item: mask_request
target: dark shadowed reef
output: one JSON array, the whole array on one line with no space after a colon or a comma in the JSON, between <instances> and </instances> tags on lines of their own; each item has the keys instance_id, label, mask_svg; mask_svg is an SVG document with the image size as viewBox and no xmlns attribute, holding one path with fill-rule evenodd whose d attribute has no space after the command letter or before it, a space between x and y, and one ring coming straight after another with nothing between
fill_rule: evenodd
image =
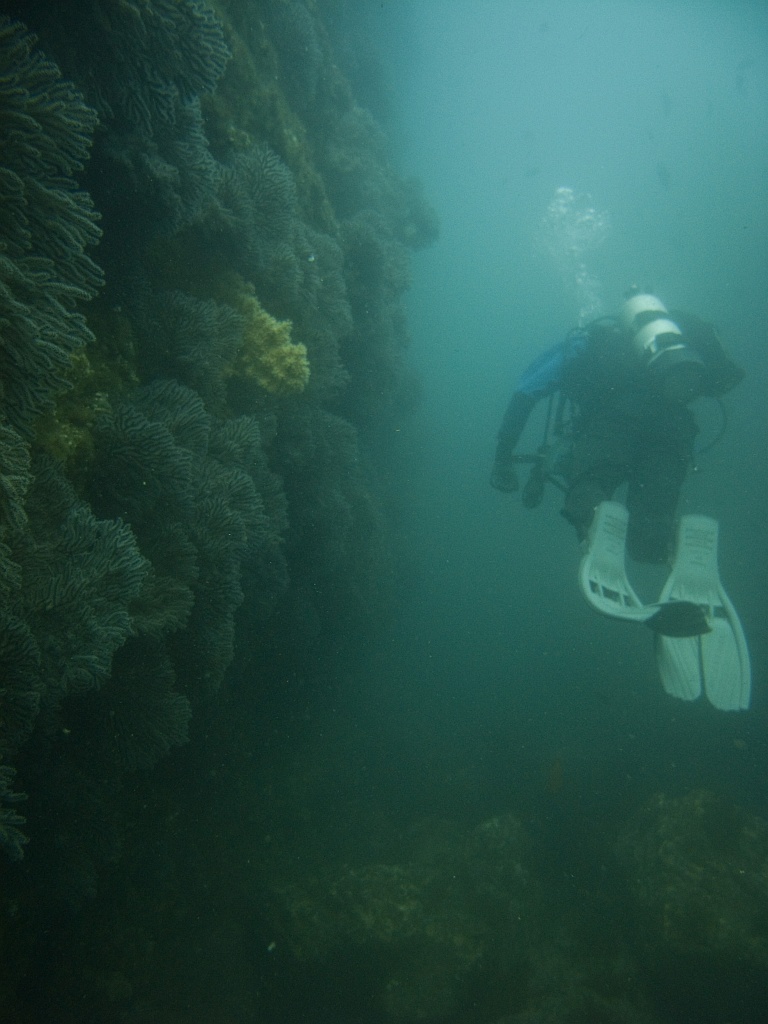
<instances>
[{"instance_id":1,"label":"dark shadowed reef","mask_svg":"<svg viewBox=\"0 0 768 1024\"><path fill-rule=\"evenodd\" d=\"M316 4L185 0L34 1L2 4L0 35L0 792L2 1019L157 1019L151 992L127 996L138 933L117 908L132 885L125 872L136 856L169 869L177 853L169 820L194 791L244 741L229 718L290 702L301 687L319 687L330 658L337 672L350 645L389 613L391 561L384 488L371 454L415 401L415 385L403 361L408 339L401 297L408 285L409 252L435 240L436 219L416 184L400 177L388 160L386 137L338 68ZM98 954L69 946L94 941L87 906L114 907L114 955L106 972ZM210 836L220 797L211 795L196 827ZM50 986L36 983L51 967L59 964Z\"/></svg>"}]
</instances>

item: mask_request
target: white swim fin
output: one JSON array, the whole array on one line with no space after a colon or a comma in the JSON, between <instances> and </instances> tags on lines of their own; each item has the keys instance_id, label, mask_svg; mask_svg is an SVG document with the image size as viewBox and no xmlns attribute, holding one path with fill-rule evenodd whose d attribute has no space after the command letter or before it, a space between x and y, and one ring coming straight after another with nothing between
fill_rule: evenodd
<instances>
[{"instance_id":1,"label":"white swim fin","mask_svg":"<svg viewBox=\"0 0 768 1024\"><path fill-rule=\"evenodd\" d=\"M588 602L601 613L631 621L645 622L655 609L648 610L642 603L627 578L625 564L625 545L629 513L622 504L612 501L603 501L597 506L589 532L587 548L579 566L579 583Z\"/></svg>"},{"instance_id":2,"label":"white swim fin","mask_svg":"<svg viewBox=\"0 0 768 1024\"><path fill-rule=\"evenodd\" d=\"M694 700L704 691L711 704L721 710L741 710L750 707L751 675L749 654L742 627L734 607L723 588L718 572L718 522L708 517L688 514L681 518L678 529L677 547L671 573L659 598L660 602L681 601L692 602L703 609L710 631L702 635L687 637L658 636L656 642L657 663L666 692L681 699Z\"/></svg>"},{"instance_id":3,"label":"white swim fin","mask_svg":"<svg viewBox=\"0 0 768 1024\"><path fill-rule=\"evenodd\" d=\"M582 591L590 604L603 614L626 621L644 623L656 632L677 637L690 637L709 630L709 626L700 607L688 601L674 599L661 603L643 604L628 580L625 565L625 545L629 514L626 508L618 502L604 501L597 506L589 532L587 549L580 563L579 580Z\"/></svg>"}]
</instances>

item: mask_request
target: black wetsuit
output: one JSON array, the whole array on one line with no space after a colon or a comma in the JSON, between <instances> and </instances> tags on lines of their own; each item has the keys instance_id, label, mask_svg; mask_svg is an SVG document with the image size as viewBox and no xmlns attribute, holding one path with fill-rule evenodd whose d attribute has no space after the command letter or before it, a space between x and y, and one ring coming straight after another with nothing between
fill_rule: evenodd
<instances>
[{"instance_id":1,"label":"black wetsuit","mask_svg":"<svg viewBox=\"0 0 768 1024\"><path fill-rule=\"evenodd\" d=\"M581 331L573 331L564 342L531 364L511 400L498 435L496 465L508 465L533 407L542 397L560 390L570 402L573 412L570 450L558 468L566 480L567 489L562 513L574 526L580 539L586 536L596 505L610 498L623 483L628 485L626 502L629 513L627 545L630 556L641 562L662 562L667 559L673 539L679 492L693 458L697 425L689 406L666 399L655 376L642 367L614 320L600 320ZM670 313L670 317L680 326L687 345L694 349L704 366L700 394L720 396L740 381L744 373L726 356L712 327L685 313Z\"/></svg>"}]
</instances>

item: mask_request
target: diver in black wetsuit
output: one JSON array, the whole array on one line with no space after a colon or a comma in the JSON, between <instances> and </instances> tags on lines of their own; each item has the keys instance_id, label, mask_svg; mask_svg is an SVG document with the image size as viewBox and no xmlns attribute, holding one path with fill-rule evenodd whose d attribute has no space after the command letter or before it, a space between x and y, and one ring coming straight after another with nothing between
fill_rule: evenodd
<instances>
[{"instance_id":1,"label":"diver in black wetsuit","mask_svg":"<svg viewBox=\"0 0 768 1024\"><path fill-rule=\"evenodd\" d=\"M627 550L638 562L665 563L671 551L679 492L693 458L697 425L688 404L701 395L719 398L738 384L745 374L724 352L714 328L696 316L681 312L669 312L655 295L631 289L617 318L604 318L569 333L565 340L539 357L526 369L510 402L499 431L491 485L507 493L518 489L515 449L534 406L542 399L559 391L570 404L569 443L555 470L565 481L564 517L575 526L580 541L586 537L596 507L626 482L628 515Z\"/></svg>"}]
</instances>

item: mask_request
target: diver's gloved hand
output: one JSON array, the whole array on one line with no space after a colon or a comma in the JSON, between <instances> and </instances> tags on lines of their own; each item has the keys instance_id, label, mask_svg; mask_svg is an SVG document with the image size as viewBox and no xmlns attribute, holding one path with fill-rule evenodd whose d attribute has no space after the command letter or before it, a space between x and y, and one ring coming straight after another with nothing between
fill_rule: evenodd
<instances>
[{"instance_id":1,"label":"diver's gloved hand","mask_svg":"<svg viewBox=\"0 0 768 1024\"><path fill-rule=\"evenodd\" d=\"M516 492L519 488L519 480L514 464L497 461L494 464L490 480L491 486L500 491L506 493Z\"/></svg>"}]
</instances>

